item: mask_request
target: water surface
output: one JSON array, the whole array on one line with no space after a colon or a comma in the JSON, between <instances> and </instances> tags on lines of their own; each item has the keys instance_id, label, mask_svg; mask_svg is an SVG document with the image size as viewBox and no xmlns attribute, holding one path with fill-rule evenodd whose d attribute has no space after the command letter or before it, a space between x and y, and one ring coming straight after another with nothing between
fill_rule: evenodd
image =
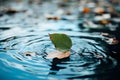
<instances>
[{"instance_id":1,"label":"water surface","mask_svg":"<svg viewBox=\"0 0 120 80\"><path fill-rule=\"evenodd\" d=\"M50 30L41 31L41 29L28 28L24 29L20 28L12 28L8 30L6 30L1 32L0 43L0 63L1 69L0 74L2 79L6 80L10 78L14 80L18 79L19 80L27 80L25 79L34 80L32 79L39 80L43 80L50 79L48 80L55 79L83 79L101 79L101 76L104 76L103 79L109 79L111 74L115 71L115 67L117 66L117 61L108 54L109 52L107 46L107 44L103 41L103 37L101 36L97 33L96 34L90 33L71 31ZM45 56L51 52L55 51L55 49L49 38L48 33L64 33L70 36L72 40L73 44L73 45L70 51L71 55L69 58L64 59L60 60L55 58L56 59L46 59ZM35 52L36 54L32 56L26 56L25 53L27 52Z\"/></svg>"}]
</instances>

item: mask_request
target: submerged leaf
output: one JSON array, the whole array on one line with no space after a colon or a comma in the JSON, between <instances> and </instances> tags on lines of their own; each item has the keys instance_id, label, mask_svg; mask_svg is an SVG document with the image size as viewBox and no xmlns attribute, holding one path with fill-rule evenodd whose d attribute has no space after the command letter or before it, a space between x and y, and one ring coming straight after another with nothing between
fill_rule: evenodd
<instances>
[{"instance_id":1,"label":"submerged leaf","mask_svg":"<svg viewBox=\"0 0 120 80\"><path fill-rule=\"evenodd\" d=\"M66 52L69 51L72 46L72 42L70 38L70 37L65 34L53 33L55 34L49 34L51 40L55 47L58 51Z\"/></svg>"},{"instance_id":2,"label":"submerged leaf","mask_svg":"<svg viewBox=\"0 0 120 80\"><path fill-rule=\"evenodd\" d=\"M56 58L61 59L66 58L70 56L70 52L69 51L65 52L57 51L55 51L50 53L45 57L48 59Z\"/></svg>"}]
</instances>

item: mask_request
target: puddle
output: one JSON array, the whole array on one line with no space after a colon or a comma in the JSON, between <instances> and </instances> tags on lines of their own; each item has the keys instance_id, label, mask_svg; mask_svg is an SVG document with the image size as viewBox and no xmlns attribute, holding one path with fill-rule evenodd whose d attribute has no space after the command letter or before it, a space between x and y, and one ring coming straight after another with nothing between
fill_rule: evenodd
<instances>
[{"instance_id":1,"label":"puddle","mask_svg":"<svg viewBox=\"0 0 120 80\"><path fill-rule=\"evenodd\" d=\"M27 0L25 1L21 0L17 0L10 3L2 0L0 6L1 7L0 12L0 68L1 66L0 75L1 80L10 80L8 79L17 80L74 80L116 80L119 78L120 70L119 60L117 60L111 56L111 53L115 53L115 57L120 51L120 45L119 41L120 39L119 34L120 26L120 21L119 8L112 9L112 4L116 5L114 1L107 1L103 2L103 1L90 2L86 0L84 1L80 0L79 2L71 0L65 0L65 4L61 1L53 0L48 1L48 0L42 1L44 0L35 0L35 2L31 0ZM68 35L72 39L73 45L70 51L71 57L60 60L56 58L54 59L46 59L45 56L52 52L56 50L49 38L49 33L63 33ZM102 11L94 12L100 7L106 10L109 14ZM105 4L111 3L109 6ZM116 7L120 7L117 4ZM106 8L111 8L109 9Z\"/></svg>"},{"instance_id":2,"label":"puddle","mask_svg":"<svg viewBox=\"0 0 120 80\"><path fill-rule=\"evenodd\" d=\"M116 66L117 66L117 62L115 59L108 55L109 51L107 49L107 44L103 41L101 36L97 34L87 33L71 31L42 31L39 29L35 30L34 28L30 28L23 30L25 29L19 28L15 28L13 29L7 30L2 32L1 34L0 41L0 63L1 69L0 73L3 78L10 79L8 78L16 79L20 79L25 80L29 78L31 80L36 79L34 80L40 79L44 80L49 79L80 79L78 78L85 79L97 79L104 75L103 79L109 78L109 76L113 73ZM52 60L46 59L45 58L46 55L53 51L55 51L55 49L49 38L48 33L63 33L67 34L71 37L73 44L73 45L70 51L71 55L70 57L62 60L56 59L56 58ZM25 53L28 52L35 52L33 56L26 56ZM15 33L16 30L16 34L12 34L13 31ZM6 33L11 33L9 34L4 34ZM7 74L7 75L4 74L8 73ZM91 36L92 34L92 38Z\"/></svg>"}]
</instances>

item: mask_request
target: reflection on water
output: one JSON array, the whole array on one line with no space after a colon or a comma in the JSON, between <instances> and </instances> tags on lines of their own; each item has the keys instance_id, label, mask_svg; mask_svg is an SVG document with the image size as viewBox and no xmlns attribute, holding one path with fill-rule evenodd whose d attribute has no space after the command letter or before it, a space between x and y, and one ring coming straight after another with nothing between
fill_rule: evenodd
<instances>
[{"instance_id":1,"label":"reflection on water","mask_svg":"<svg viewBox=\"0 0 120 80\"><path fill-rule=\"evenodd\" d=\"M112 0L109 1L107 0L54 0L0 0L0 2L3 2L2 4L0 3L0 69L1 67L0 74L0 80L10 80L8 79L16 80L71 80L75 79L82 80L118 80L120 72L119 67L119 63L117 60L110 56L110 53L115 53L120 52L120 47L119 49L120 44L118 39L120 39L119 35L120 31L120 26L119 3L117 4ZM50 33L64 33L70 36L72 40L73 45L70 51L71 54L69 58L67 58L60 60L56 58L54 59L46 59L45 56L51 52L55 51L55 48L51 42L48 35ZM97 9L105 9L105 12L101 14L101 11L97 13L96 12ZM107 34L103 33L104 36L100 35L100 32L108 32ZM32 56L25 54L27 53L33 53ZM115 10L113 9L113 5L116 5ZM114 36L109 35L109 33L113 34ZM111 2L113 4L108 4Z\"/></svg>"},{"instance_id":2,"label":"reflection on water","mask_svg":"<svg viewBox=\"0 0 120 80\"><path fill-rule=\"evenodd\" d=\"M75 79L79 78L84 79L94 79L101 78L98 76L102 76L105 75L104 78L109 78L108 75L109 74L110 74L115 71L114 70L117 64L116 60L106 54L108 53L106 45L102 39L98 34L93 34L83 33L71 31L39 31L38 29L31 32L31 30L30 28L25 30L18 30L21 28L16 28L5 31L4 30L1 34L0 41L0 63L1 69L0 73L3 79L6 80L10 78L15 79L25 80L29 78L31 80L36 79L34 80L40 79L44 80L49 79ZM44 57L51 52L55 50L55 49L49 38L48 33L57 33L55 32L68 34L71 38L73 42L73 45L71 51L70 49L71 55L69 58L67 58L60 60L56 58L52 60L45 59ZM33 56L27 56L26 57L25 52L34 52L37 54ZM16 31L16 34L12 33L12 32ZM3 33L8 33L9 31L9 34L5 34ZM93 35L92 37L90 36Z\"/></svg>"}]
</instances>

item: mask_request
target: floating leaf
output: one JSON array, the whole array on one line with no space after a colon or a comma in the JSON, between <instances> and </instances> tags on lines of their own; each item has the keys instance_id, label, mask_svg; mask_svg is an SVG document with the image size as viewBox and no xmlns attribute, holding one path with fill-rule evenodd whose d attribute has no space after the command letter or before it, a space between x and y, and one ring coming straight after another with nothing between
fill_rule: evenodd
<instances>
[{"instance_id":1,"label":"floating leaf","mask_svg":"<svg viewBox=\"0 0 120 80\"><path fill-rule=\"evenodd\" d=\"M58 51L66 52L69 51L72 46L72 42L70 38L70 37L65 34L53 33L55 34L49 34L51 40L55 47Z\"/></svg>"}]
</instances>

